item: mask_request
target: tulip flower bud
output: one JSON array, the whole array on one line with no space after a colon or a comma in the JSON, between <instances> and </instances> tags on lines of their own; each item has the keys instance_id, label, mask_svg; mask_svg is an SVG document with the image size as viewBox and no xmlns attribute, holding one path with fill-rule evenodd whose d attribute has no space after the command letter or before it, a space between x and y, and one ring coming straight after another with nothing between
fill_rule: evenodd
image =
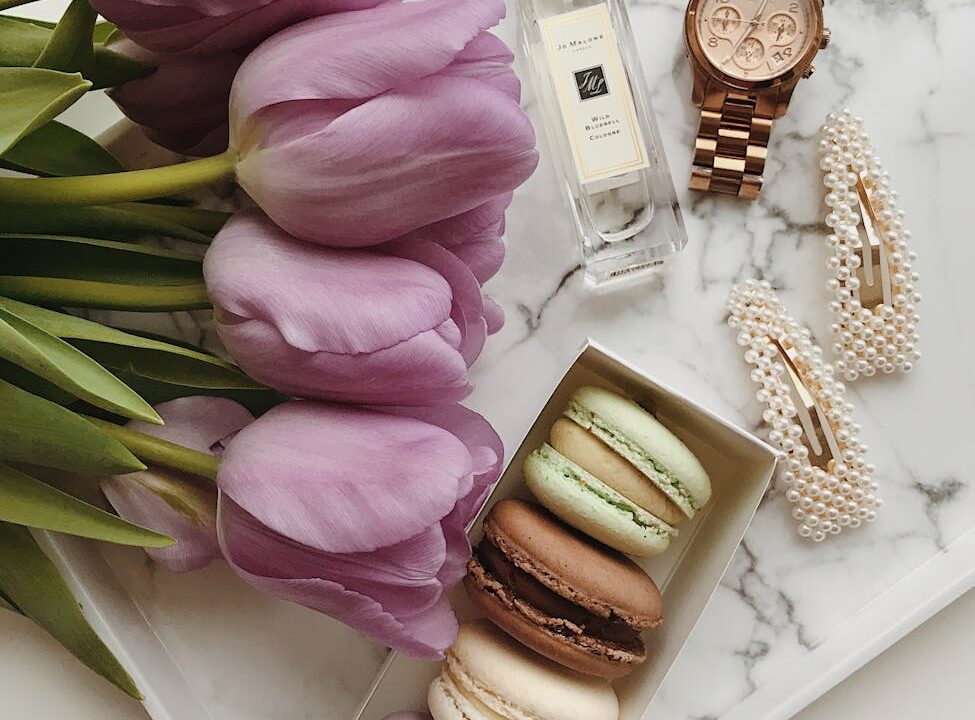
<instances>
[{"instance_id":1,"label":"tulip flower bud","mask_svg":"<svg viewBox=\"0 0 975 720\"><path fill-rule=\"evenodd\" d=\"M504 16L503 0L427 0L423 2L389 3L365 11L318 17L283 30L255 49L241 67L233 84L230 103L231 149L237 156L237 181L276 223L296 237L329 246L356 247L377 244L472 210L510 192L529 177L538 162L533 127L518 104L519 84L510 67L511 53L498 38L484 31Z\"/></svg>"},{"instance_id":2,"label":"tulip flower bud","mask_svg":"<svg viewBox=\"0 0 975 720\"><path fill-rule=\"evenodd\" d=\"M397 242L366 250L340 250L304 243L288 235L257 210L239 212L225 224L208 249L204 262L204 273L215 314L217 333L236 362L253 378L289 395L372 404L428 405L459 400L470 392L467 369L481 351L490 324L497 325L496 305L485 305L478 282L468 267L444 247L430 241Z\"/></svg>"},{"instance_id":3,"label":"tulip flower bud","mask_svg":"<svg viewBox=\"0 0 975 720\"><path fill-rule=\"evenodd\" d=\"M227 446L217 478L221 493L218 533L224 556L240 577L261 591L326 613L396 649L418 657L437 659L453 641L458 627L445 592L462 578L471 552L465 531L499 476L503 449L497 435L482 417L456 404L436 408L383 410L333 405L303 400L277 406L240 432Z\"/></svg>"},{"instance_id":4,"label":"tulip flower bud","mask_svg":"<svg viewBox=\"0 0 975 720\"><path fill-rule=\"evenodd\" d=\"M111 49L127 57L155 65L156 69L149 76L129 81L110 90L108 95L130 119L143 126L148 137L159 145L182 154L203 156L219 154L227 149L229 132L227 110L232 81L247 53L235 51L195 56L153 53L144 49L127 39L111 43Z\"/></svg>"},{"instance_id":5,"label":"tulip flower bud","mask_svg":"<svg viewBox=\"0 0 975 720\"><path fill-rule=\"evenodd\" d=\"M126 519L155 529L176 539L177 543L170 547L146 550L150 557L174 571L188 571L204 567L220 555L216 534L217 491L212 483L190 475L151 466L148 470L105 478L101 483L103 493L119 514ZM211 397L186 397L160 404L154 408L166 424L162 426L135 421L126 425L131 429L202 452L221 455L224 441L253 420L253 416L239 404L223 398Z\"/></svg>"}]
</instances>

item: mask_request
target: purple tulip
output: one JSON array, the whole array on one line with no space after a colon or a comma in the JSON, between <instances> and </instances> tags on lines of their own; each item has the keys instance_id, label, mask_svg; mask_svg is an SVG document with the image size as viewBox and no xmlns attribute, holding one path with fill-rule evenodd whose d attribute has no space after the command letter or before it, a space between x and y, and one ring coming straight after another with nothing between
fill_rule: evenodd
<instances>
[{"instance_id":1,"label":"purple tulip","mask_svg":"<svg viewBox=\"0 0 975 720\"><path fill-rule=\"evenodd\" d=\"M191 155L215 155L226 150L229 142L228 107L231 85L237 70L246 56L245 52L233 51L200 56L156 53L143 49L127 38L111 44L113 50L131 58L156 65L156 71L145 77L129 81L109 91L109 95L130 119L143 126L148 137L154 142L175 152Z\"/></svg>"},{"instance_id":2,"label":"purple tulip","mask_svg":"<svg viewBox=\"0 0 975 720\"><path fill-rule=\"evenodd\" d=\"M482 417L458 405L418 409L406 408L374 409L340 406L311 401L295 401L276 407L240 432L226 448L218 475L221 497L217 531L225 558L243 579L263 592L328 614L396 649L418 657L435 659L452 643L458 627L445 592L462 578L470 550L465 532L499 476L503 449L496 433Z\"/></svg>"},{"instance_id":3,"label":"purple tulip","mask_svg":"<svg viewBox=\"0 0 975 720\"><path fill-rule=\"evenodd\" d=\"M92 5L103 16L118 26L130 38L145 48L161 52L210 53L252 47L279 30L300 21L323 14L368 8L383 0L92 0Z\"/></svg>"},{"instance_id":4,"label":"purple tulip","mask_svg":"<svg viewBox=\"0 0 975 720\"><path fill-rule=\"evenodd\" d=\"M237 180L276 223L297 237L325 245L355 247L377 244L472 210L506 195L530 176L538 160L531 124L518 104L519 84L510 66L511 53L498 38L484 31L504 16L503 0L427 0L383 5L368 10L319 17L288 28L261 44L242 65L234 82L230 102L231 147L238 157Z\"/></svg>"},{"instance_id":5,"label":"purple tulip","mask_svg":"<svg viewBox=\"0 0 975 720\"><path fill-rule=\"evenodd\" d=\"M107 499L122 517L169 535L177 540L176 544L166 548L145 550L153 559L174 571L187 571L202 568L221 555L217 541L216 526L217 492L211 482L184 473L151 467L144 471L111 477L102 481L101 488ZM162 426L135 421L128 423L128 428L199 451L220 455L228 438L252 421L253 417L245 408L228 399L212 397L186 397L160 404L154 408L166 424Z\"/></svg>"},{"instance_id":6,"label":"purple tulip","mask_svg":"<svg viewBox=\"0 0 975 720\"><path fill-rule=\"evenodd\" d=\"M456 401L470 393L467 368L480 353L488 331L499 325L497 306L483 299L479 284L470 269L443 246L426 240L399 241L364 250L336 249L305 243L288 235L257 210L239 212L226 223L211 244L204 261L204 273L215 312L216 329L224 345L240 366L255 379L289 395L358 403L427 405Z\"/></svg>"}]
</instances>

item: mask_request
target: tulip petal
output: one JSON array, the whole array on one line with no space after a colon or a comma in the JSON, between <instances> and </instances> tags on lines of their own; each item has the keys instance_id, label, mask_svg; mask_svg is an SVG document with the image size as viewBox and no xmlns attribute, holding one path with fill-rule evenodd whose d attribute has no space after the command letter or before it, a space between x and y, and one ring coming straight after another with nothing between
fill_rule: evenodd
<instances>
[{"instance_id":1,"label":"tulip petal","mask_svg":"<svg viewBox=\"0 0 975 720\"><path fill-rule=\"evenodd\" d=\"M385 412L411 417L439 426L461 440L469 450L473 465L473 477L470 485L466 486L458 497L459 515L455 518L465 529L471 523L500 477L504 459L504 446L496 431L483 416L458 404L439 407L396 407L384 408Z\"/></svg>"},{"instance_id":2,"label":"tulip petal","mask_svg":"<svg viewBox=\"0 0 975 720\"><path fill-rule=\"evenodd\" d=\"M243 406L227 398L204 396L192 396L175 399L153 407L164 421L165 425L155 425L138 421L130 421L126 427L194 450L220 455L225 440L253 421L255 417Z\"/></svg>"},{"instance_id":3,"label":"tulip petal","mask_svg":"<svg viewBox=\"0 0 975 720\"><path fill-rule=\"evenodd\" d=\"M272 530L299 543L333 553L368 552L415 537L452 511L461 486L470 483L473 460L464 442L439 426L401 415L310 401L295 401L275 407L239 433L224 452L217 483L228 497Z\"/></svg>"},{"instance_id":4,"label":"tulip petal","mask_svg":"<svg viewBox=\"0 0 975 720\"><path fill-rule=\"evenodd\" d=\"M496 274L502 265L506 254L506 247L499 236L492 239L461 244L450 247L451 252L460 260L469 267L479 283L483 284ZM488 309L485 303L485 318ZM489 334L495 331L489 328Z\"/></svg>"},{"instance_id":5,"label":"tulip petal","mask_svg":"<svg viewBox=\"0 0 975 720\"><path fill-rule=\"evenodd\" d=\"M381 250L396 256L409 259L434 269L449 283L452 293L452 306L451 317L461 331L461 353L468 367L475 361L483 348L487 334L487 325L484 319L484 306L479 283L471 270L450 251L433 242L416 240L409 242L396 241L380 246Z\"/></svg>"},{"instance_id":6,"label":"tulip petal","mask_svg":"<svg viewBox=\"0 0 975 720\"><path fill-rule=\"evenodd\" d=\"M427 659L438 659L456 636L457 622L443 593L433 602L415 612L399 616L386 607L383 601L393 602L400 596L409 594L392 586L378 589L380 599L350 589L337 580L322 576L322 562L328 555L267 532L256 520L224 495L221 499L219 518L219 537L224 556L238 575L257 589L278 598L300 604L331 616L370 636L402 652Z\"/></svg>"},{"instance_id":7,"label":"tulip petal","mask_svg":"<svg viewBox=\"0 0 975 720\"><path fill-rule=\"evenodd\" d=\"M283 30L256 49L241 68L231 99L232 138L244 131L242 124L264 107L294 100L370 98L432 74L444 68L483 30L496 24L505 14L504 0L425 0L424 2L388 3L364 13L343 13L318 17Z\"/></svg>"},{"instance_id":8,"label":"tulip petal","mask_svg":"<svg viewBox=\"0 0 975 720\"><path fill-rule=\"evenodd\" d=\"M345 588L381 601L385 610L399 617L406 617L424 612L438 602L444 593L444 587L438 577L446 558L447 542L439 524L434 524L415 537L368 553L330 553L298 543L271 530L223 494L221 498L220 522L237 554L257 547L248 563L249 571L269 577L317 578L338 580Z\"/></svg>"},{"instance_id":9,"label":"tulip petal","mask_svg":"<svg viewBox=\"0 0 975 720\"><path fill-rule=\"evenodd\" d=\"M509 192L531 175L538 161L532 125L519 106L502 92L473 79L457 77L433 77L388 92L347 111L315 132L281 143L245 149L237 167L238 181L278 225L297 237L324 244L348 247L375 244L477 207L492 197ZM299 122L307 132L307 121L298 120L289 102L266 108L254 120L253 138L262 137L261 127L280 127ZM324 112L329 101L305 103L300 114L306 118L317 107Z\"/></svg>"},{"instance_id":10,"label":"tulip petal","mask_svg":"<svg viewBox=\"0 0 975 720\"><path fill-rule=\"evenodd\" d=\"M208 53L241 48L250 48L282 29L306 19L329 13L358 10L372 7L383 0L247 0L175 0L168 2L153 0L95 0L91 3L102 15L120 27L127 36L144 47L163 52Z\"/></svg>"},{"instance_id":11,"label":"tulip petal","mask_svg":"<svg viewBox=\"0 0 975 720\"><path fill-rule=\"evenodd\" d=\"M238 213L220 230L207 252L203 268L210 299L226 314L234 316L231 321L262 320L277 328L289 344L304 351L354 354L368 353L390 347L440 325L451 315L451 289L447 279L420 263L376 253L330 249L301 242L289 236L257 209Z\"/></svg>"},{"instance_id":12,"label":"tulip petal","mask_svg":"<svg viewBox=\"0 0 975 720\"><path fill-rule=\"evenodd\" d=\"M172 571L182 572L200 569L221 556L216 537L216 512L217 496L215 488L187 475L161 469L151 469L103 480L100 486L108 501L124 519L158 530L178 540L176 544L165 548L145 548L146 554Z\"/></svg>"},{"instance_id":13,"label":"tulip petal","mask_svg":"<svg viewBox=\"0 0 975 720\"><path fill-rule=\"evenodd\" d=\"M488 333L493 334L500 330L504 323L505 316L503 308L491 298L486 296L484 298L484 316L487 323Z\"/></svg>"},{"instance_id":14,"label":"tulip petal","mask_svg":"<svg viewBox=\"0 0 975 720\"><path fill-rule=\"evenodd\" d=\"M467 532L469 523L463 523L467 510L457 506L454 511L443 521L443 533L446 543L446 550L443 564L438 574L438 580L446 587L451 587L462 580L466 573L467 564L471 556L471 547Z\"/></svg>"},{"instance_id":15,"label":"tulip petal","mask_svg":"<svg viewBox=\"0 0 975 720\"><path fill-rule=\"evenodd\" d=\"M474 78L496 87L517 102L521 101L521 83L511 67L514 57L509 47L497 36L490 32L484 31L472 40L455 58L454 62L439 72L443 74Z\"/></svg>"},{"instance_id":16,"label":"tulip petal","mask_svg":"<svg viewBox=\"0 0 975 720\"><path fill-rule=\"evenodd\" d=\"M392 347L362 354L331 353L326 351L310 352L291 347L271 324L255 320L228 324L218 321L216 328L221 341L240 366L253 378L286 394L298 397L380 405L410 403L433 405L461 400L470 394L472 387L468 381L467 366L457 349L461 335L451 319L432 330L423 332Z\"/></svg>"},{"instance_id":17,"label":"tulip petal","mask_svg":"<svg viewBox=\"0 0 975 720\"><path fill-rule=\"evenodd\" d=\"M504 215L513 198L513 193L507 192L488 199L487 201L471 210L426 226L416 231L417 235L451 248L457 245L501 236L504 231Z\"/></svg>"}]
</instances>

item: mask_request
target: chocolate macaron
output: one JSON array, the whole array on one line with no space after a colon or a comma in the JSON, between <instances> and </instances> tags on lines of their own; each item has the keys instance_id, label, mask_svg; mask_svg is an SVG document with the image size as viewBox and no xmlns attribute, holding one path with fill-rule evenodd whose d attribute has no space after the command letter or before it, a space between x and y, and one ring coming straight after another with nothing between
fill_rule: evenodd
<instances>
[{"instance_id":1,"label":"chocolate macaron","mask_svg":"<svg viewBox=\"0 0 975 720\"><path fill-rule=\"evenodd\" d=\"M494 623L535 651L571 669L605 678L621 677L646 660L647 652L640 632L658 626L662 620L662 599L654 582L638 565L621 553L600 544L568 526L540 506L508 498L496 504L483 521L484 537L468 566L465 587L473 603Z\"/></svg>"}]
</instances>

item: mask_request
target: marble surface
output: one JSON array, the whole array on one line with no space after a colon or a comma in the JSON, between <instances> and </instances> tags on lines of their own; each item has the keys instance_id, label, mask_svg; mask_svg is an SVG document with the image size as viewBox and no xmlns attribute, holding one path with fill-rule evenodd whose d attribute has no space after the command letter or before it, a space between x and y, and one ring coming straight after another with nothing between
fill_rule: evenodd
<instances>
[{"instance_id":1,"label":"marble surface","mask_svg":"<svg viewBox=\"0 0 975 720\"><path fill-rule=\"evenodd\" d=\"M691 243L671 267L645 284L606 294L593 294L583 286L567 211L558 195L544 146L541 168L516 197L509 216L509 260L488 288L507 311L507 325L488 344L473 373L478 388L467 403L494 422L509 448L514 446L586 335L592 336L649 373L745 428L760 431L760 408L733 335L725 325L724 302L732 282L756 276L773 282L790 309L819 339L827 339L822 188L815 137L825 113L847 106L863 116L898 191L919 253L923 356L912 375L861 380L850 389L886 502L877 523L816 545L798 539L779 489L769 492L724 579L648 714L671 719L786 717L783 701L816 679L805 671L818 656L849 658L881 631L859 629L902 626L925 598L956 592L975 568L975 546L964 534L975 527L975 496L969 451L975 430L975 336L971 321L968 274L975 265L967 169L975 164L975 99L970 92L975 55L969 29L975 24L975 2L954 0L845 0L825 8L834 43L816 60L817 73L798 89L788 116L775 124L763 197L755 204L691 195L685 189L698 115L689 105L690 75L680 44L683 1L636 2L630 10ZM153 566L135 552L111 556L120 577L217 720L348 718L383 656L384 651L325 617L258 597L221 566L179 577ZM204 314L179 314L154 329L212 343ZM510 20L501 34L515 37Z\"/></svg>"}]
</instances>

